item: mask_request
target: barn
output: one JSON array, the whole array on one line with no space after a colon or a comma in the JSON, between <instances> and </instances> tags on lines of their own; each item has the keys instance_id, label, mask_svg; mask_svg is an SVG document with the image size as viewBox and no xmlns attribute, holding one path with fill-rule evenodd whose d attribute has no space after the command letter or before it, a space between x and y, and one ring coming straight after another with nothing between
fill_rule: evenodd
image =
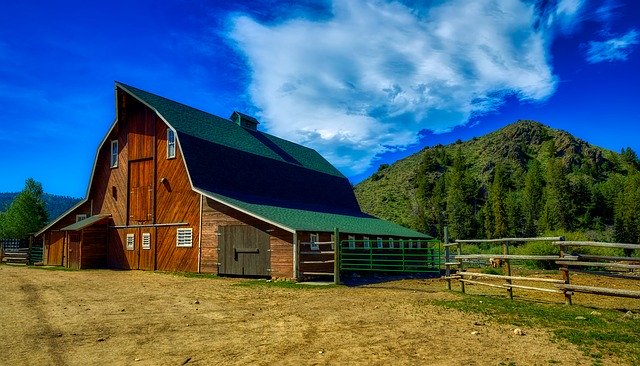
<instances>
[{"instance_id":1,"label":"barn","mask_svg":"<svg viewBox=\"0 0 640 366\"><path fill-rule=\"evenodd\" d=\"M297 279L319 269L310 267L300 259L301 243L333 241L334 229L339 228L339 240L406 240L429 239L426 235L368 215L361 211L348 179L314 150L260 131L256 118L234 111L229 118L222 118L122 83L115 82L116 103L115 120L98 147L85 198L35 235L44 245L44 264L78 268L109 268L214 273L224 275L257 276Z\"/></svg>"}]
</instances>

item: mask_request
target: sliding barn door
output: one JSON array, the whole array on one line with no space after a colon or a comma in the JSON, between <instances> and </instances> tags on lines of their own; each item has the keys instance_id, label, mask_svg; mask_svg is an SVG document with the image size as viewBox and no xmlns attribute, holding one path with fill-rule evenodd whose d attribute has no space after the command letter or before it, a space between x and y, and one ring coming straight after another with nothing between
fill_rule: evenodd
<instances>
[{"instance_id":1,"label":"sliding barn door","mask_svg":"<svg viewBox=\"0 0 640 366\"><path fill-rule=\"evenodd\" d=\"M229 275L252 276L270 276L269 234L263 232L251 226L239 226L223 226L219 227L219 234L220 262L219 273Z\"/></svg>"}]
</instances>

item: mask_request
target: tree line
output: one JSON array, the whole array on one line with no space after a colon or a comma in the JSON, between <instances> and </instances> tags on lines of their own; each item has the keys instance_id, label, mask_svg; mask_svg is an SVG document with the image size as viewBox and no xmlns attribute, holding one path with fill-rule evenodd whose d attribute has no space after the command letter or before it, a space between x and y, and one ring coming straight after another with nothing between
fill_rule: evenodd
<instances>
[{"instance_id":1,"label":"tree line","mask_svg":"<svg viewBox=\"0 0 640 366\"><path fill-rule=\"evenodd\" d=\"M588 231L600 233L608 240L630 243L640 243L640 162L635 152L629 148L624 148L618 156L622 161L609 163L605 168L589 164L569 164L557 155L557 151L553 141L548 141L539 155L528 160L524 166L508 160L495 162L486 181L481 181L477 173L472 172L470 162L466 161L462 148L452 150L442 146L428 149L423 156L417 179L419 207L416 228L438 237L443 237L443 227L448 225L451 238L472 238L533 237L555 232Z\"/></svg>"}]
</instances>

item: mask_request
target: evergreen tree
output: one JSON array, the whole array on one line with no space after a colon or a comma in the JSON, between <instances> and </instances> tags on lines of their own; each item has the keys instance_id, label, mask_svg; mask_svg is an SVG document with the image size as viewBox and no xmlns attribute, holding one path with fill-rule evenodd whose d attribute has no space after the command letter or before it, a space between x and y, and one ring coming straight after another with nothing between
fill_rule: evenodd
<instances>
[{"instance_id":1,"label":"evergreen tree","mask_svg":"<svg viewBox=\"0 0 640 366\"><path fill-rule=\"evenodd\" d=\"M490 190L488 198L489 207L493 221L491 227L491 233L493 238L501 238L507 236L508 228L508 224L506 208L506 202L505 175L505 171L503 166L499 163L494 172L494 178Z\"/></svg>"},{"instance_id":2,"label":"evergreen tree","mask_svg":"<svg viewBox=\"0 0 640 366\"><path fill-rule=\"evenodd\" d=\"M615 207L615 216L614 233L616 241L628 243L640 243L640 173L636 172L625 179L624 187L618 196Z\"/></svg>"},{"instance_id":3,"label":"evergreen tree","mask_svg":"<svg viewBox=\"0 0 640 366\"><path fill-rule=\"evenodd\" d=\"M12 238L21 239L25 238L41 229L45 225L48 220L48 216L43 199L43 192L42 185L30 177L25 183L25 187L22 192L18 195L1 218L2 238Z\"/></svg>"},{"instance_id":4,"label":"evergreen tree","mask_svg":"<svg viewBox=\"0 0 640 366\"><path fill-rule=\"evenodd\" d=\"M467 195L469 190L470 178L465 166L464 160L460 148L458 148L452 166L446 174L446 206L449 229L452 237L459 239L467 238L471 236L473 223L472 208L469 203L470 199Z\"/></svg>"},{"instance_id":5,"label":"evergreen tree","mask_svg":"<svg viewBox=\"0 0 640 366\"><path fill-rule=\"evenodd\" d=\"M524 222L524 235L532 237L537 235L537 225L541 210L544 182L540 163L536 160L532 160L525 177L525 185L522 196L522 211Z\"/></svg>"},{"instance_id":6,"label":"evergreen tree","mask_svg":"<svg viewBox=\"0 0 640 366\"><path fill-rule=\"evenodd\" d=\"M543 194L544 204L539 224L541 232L555 230L571 230L571 217L573 210L569 195L569 185L567 181L565 169L559 159L552 158L547 162L546 181L546 185Z\"/></svg>"}]
</instances>

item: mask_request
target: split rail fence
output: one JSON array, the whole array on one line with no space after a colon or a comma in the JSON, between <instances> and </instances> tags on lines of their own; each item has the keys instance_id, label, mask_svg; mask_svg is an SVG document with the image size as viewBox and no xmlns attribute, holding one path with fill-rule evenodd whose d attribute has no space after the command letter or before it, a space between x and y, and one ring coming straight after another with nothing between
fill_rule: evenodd
<instances>
[{"instance_id":1,"label":"split rail fence","mask_svg":"<svg viewBox=\"0 0 640 366\"><path fill-rule=\"evenodd\" d=\"M445 278L447 282L447 288L451 289L452 280L458 280L464 294L466 285L479 285L505 289L510 299L514 297L514 289L518 289L563 294L567 304L571 304L574 293L586 293L599 295L635 298L640 298L640 291L591 286L577 285L571 283L570 272L585 273L624 279L640 280L640 276L633 271L640 271L640 257L631 255L634 249L640 253L640 244L611 243L580 241L566 241L561 237L516 238L459 240L449 243L445 234ZM512 261L552 261L558 266L562 278L544 278L512 275ZM520 255L510 254L510 244L527 242L544 241L549 242L558 247L559 255ZM490 259L501 261L504 267L504 275L470 272L465 270L466 265L473 261L483 260L486 264ZM463 254L463 244L498 243L502 245L502 254ZM577 251L585 247L599 247L625 249L627 256L609 256L582 254ZM486 280L505 280L502 284L491 283ZM553 287L540 287L545 283ZM456 253L451 253L451 248L455 249ZM455 274L452 267L456 267Z\"/></svg>"}]
</instances>

